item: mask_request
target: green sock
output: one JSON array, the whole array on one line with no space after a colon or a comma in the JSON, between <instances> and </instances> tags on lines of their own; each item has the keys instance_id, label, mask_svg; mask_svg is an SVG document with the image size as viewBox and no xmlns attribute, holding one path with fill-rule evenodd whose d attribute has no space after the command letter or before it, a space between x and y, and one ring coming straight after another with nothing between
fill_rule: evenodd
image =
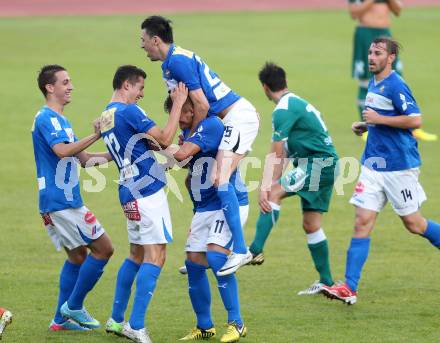
<instances>
[{"instance_id":1,"label":"green sock","mask_svg":"<svg viewBox=\"0 0 440 343\"><path fill-rule=\"evenodd\" d=\"M273 206L275 205L271 203L273 211L269 213L264 213L260 212L259 218L258 218L256 226L256 231L254 239L250 247L250 250L252 254L256 255L262 252L265 243L274 225L278 219L280 211L279 210L279 206ZM277 207L277 209L273 208Z\"/></svg>"},{"instance_id":2,"label":"green sock","mask_svg":"<svg viewBox=\"0 0 440 343\"><path fill-rule=\"evenodd\" d=\"M359 114L360 118L360 121L363 121L362 113L365 107L365 99L368 92L368 88L367 88L360 86L359 85L357 101Z\"/></svg>"},{"instance_id":3,"label":"green sock","mask_svg":"<svg viewBox=\"0 0 440 343\"><path fill-rule=\"evenodd\" d=\"M315 267L318 272L320 276L320 282L326 285L330 286L334 284L331 273L329 260L329 256L328 243L326 239L316 244L308 244L309 249L311 253Z\"/></svg>"}]
</instances>

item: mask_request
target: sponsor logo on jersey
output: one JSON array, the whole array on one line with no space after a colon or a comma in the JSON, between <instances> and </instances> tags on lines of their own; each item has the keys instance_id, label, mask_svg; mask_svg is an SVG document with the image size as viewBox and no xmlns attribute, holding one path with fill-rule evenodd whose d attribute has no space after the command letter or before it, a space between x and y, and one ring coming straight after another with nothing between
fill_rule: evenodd
<instances>
[{"instance_id":1,"label":"sponsor logo on jersey","mask_svg":"<svg viewBox=\"0 0 440 343\"><path fill-rule=\"evenodd\" d=\"M135 200L136 201L129 202L125 204L122 206L124 213L127 218L128 219L134 221L139 221L141 220L141 216L139 210L137 201Z\"/></svg>"},{"instance_id":2,"label":"sponsor logo on jersey","mask_svg":"<svg viewBox=\"0 0 440 343\"><path fill-rule=\"evenodd\" d=\"M96 217L92 212L88 211L84 216L84 221L88 224L92 224L96 222Z\"/></svg>"},{"instance_id":3,"label":"sponsor logo on jersey","mask_svg":"<svg viewBox=\"0 0 440 343\"><path fill-rule=\"evenodd\" d=\"M365 185L361 182L360 181L356 184L355 189L355 193L363 193L365 189Z\"/></svg>"}]
</instances>

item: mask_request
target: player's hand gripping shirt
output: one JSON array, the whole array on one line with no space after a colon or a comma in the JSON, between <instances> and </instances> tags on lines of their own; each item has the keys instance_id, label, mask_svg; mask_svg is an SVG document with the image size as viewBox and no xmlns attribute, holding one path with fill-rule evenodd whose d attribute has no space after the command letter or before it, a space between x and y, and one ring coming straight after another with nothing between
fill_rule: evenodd
<instances>
[{"instance_id":1,"label":"player's hand gripping shirt","mask_svg":"<svg viewBox=\"0 0 440 343\"><path fill-rule=\"evenodd\" d=\"M199 56L192 52L176 46L172 44L166 57L162 64L163 77L169 90L173 89L177 86L178 82L184 82L189 91L202 89L209 103L210 107L208 112L208 116L212 115L216 115L229 106L237 101L240 97L221 81L217 74L210 69Z\"/></svg>"},{"instance_id":2,"label":"player's hand gripping shirt","mask_svg":"<svg viewBox=\"0 0 440 343\"><path fill-rule=\"evenodd\" d=\"M215 160L220 142L223 136L224 126L221 120L218 117L214 116L202 120L197 127L195 132L191 137L187 137L189 130L184 131L185 140L199 146L201 150L189 161L190 183L190 196L193 202L195 211L199 212L219 210L222 208L220 200L217 195L217 190L212 184L210 180L212 169L215 165ZM230 181L235 188L236 193L240 206L248 204L248 196L246 187L241 178L239 171L235 171L232 175Z\"/></svg>"},{"instance_id":3,"label":"player's hand gripping shirt","mask_svg":"<svg viewBox=\"0 0 440 343\"><path fill-rule=\"evenodd\" d=\"M403 129L382 125L368 125L368 138L362 158L362 164L372 169L379 171L395 171L404 170L420 166L421 162L416 139L413 137L411 129ZM389 76L379 82L375 82L374 77L369 81L368 93L366 97L365 107L373 109L381 115L388 116L398 116L402 115L421 116L420 111L411 91L404 81L394 70ZM377 161L377 163L371 163Z\"/></svg>"},{"instance_id":4,"label":"player's hand gripping shirt","mask_svg":"<svg viewBox=\"0 0 440 343\"><path fill-rule=\"evenodd\" d=\"M298 158L308 158L310 163L315 158L323 158L334 157L336 162L338 157L331 138L328 133L326 126L319 111L312 105L303 99L292 93L288 93L283 95L274 110L272 117L273 133L272 140L276 142L285 141L288 157L294 158L294 164Z\"/></svg>"},{"instance_id":5,"label":"player's hand gripping shirt","mask_svg":"<svg viewBox=\"0 0 440 343\"><path fill-rule=\"evenodd\" d=\"M32 136L39 191L39 205L40 213L46 213L71 208L76 208L84 206L80 194L78 174L78 167L74 157L68 157L61 159L53 152L52 147L59 143L69 143L77 141L69 121L63 116L54 111L45 105L36 115L32 129Z\"/></svg>"},{"instance_id":6,"label":"player's hand gripping shirt","mask_svg":"<svg viewBox=\"0 0 440 343\"><path fill-rule=\"evenodd\" d=\"M162 167L158 164L146 138L145 133L156 125L145 113L140 107L135 104L126 104L117 102L113 102L108 105L101 116L101 131L103 139L118 168L120 174L119 183L119 197L122 205L127 203L150 195L155 193L166 185L165 173Z\"/></svg>"}]
</instances>

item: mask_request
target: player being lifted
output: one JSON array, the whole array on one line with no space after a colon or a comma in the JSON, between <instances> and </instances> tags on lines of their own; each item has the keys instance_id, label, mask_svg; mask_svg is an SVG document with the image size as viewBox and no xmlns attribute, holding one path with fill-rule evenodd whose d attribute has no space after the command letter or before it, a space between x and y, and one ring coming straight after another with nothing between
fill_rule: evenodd
<instances>
[{"instance_id":1,"label":"player being lifted","mask_svg":"<svg viewBox=\"0 0 440 343\"><path fill-rule=\"evenodd\" d=\"M231 231L233 239L232 251L223 267L218 271L218 275L226 275L234 272L241 266L250 261L252 257L246 246L240 221L239 206L234 187L230 181L231 174L237 169L239 163L250 149L259 129L259 119L255 108L246 100L235 93L221 81L217 74L209 68L205 62L193 52L181 48L174 44L171 23L168 19L158 16L151 16L142 23L142 41L141 46L152 61L162 61L163 77L166 81L168 89L172 90L179 82L184 82L189 91L189 96L194 106L194 118L191 132L194 132L196 126L207 116L215 115L222 119L225 126L223 138L216 158L217 164L216 178L214 183L218 191L218 196L221 202L225 217Z\"/></svg>"},{"instance_id":2,"label":"player being lifted","mask_svg":"<svg viewBox=\"0 0 440 343\"><path fill-rule=\"evenodd\" d=\"M412 134L412 130L421 127L422 120L420 111L411 91L402 78L391 67L399 52L399 43L389 38L384 37L374 39L370 47L368 55L369 69L373 76L369 83L366 99L366 108L363 113L364 122L355 122L351 129L359 136L368 130L368 137L362 159L362 167L360 176L350 203L355 206L355 218L353 238L348 249L344 284L324 288L324 294L352 305L357 301L357 290L362 268L367 259L370 245L370 236L378 214L389 201L409 232L419 235L429 240L435 247L440 248L440 225L423 217L420 211L421 204L427 198L418 180L420 161L417 142Z\"/></svg>"},{"instance_id":3,"label":"player being lifted","mask_svg":"<svg viewBox=\"0 0 440 343\"><path fill-rule=\"evenodd\" d=\"M322 214L328 210L333 188L338 157L324 122L318 110L308 102L288 90L285 71L280 67L272 63L266 63L259 73L259 80L268 99L276 103L272 116L273 132L270 158L266 162L260 193L259 202L261 212L257 221L255 238L250 248L253 258L251 264L260 264L264 262L263 250L264 244L272 228L279 217L281 200L289 196L296 195L300 196L303 215L303 228L306 234L308 245L315 267L321 279L297 294L302 295L308 295L320 293L324 285L333 286L333 281L330 269L328 245L324 231L321 226ZM293 160L294 169L282 176L284 164L286 157Z\"/></svg>"},{"instance_id":4,"label":"player being lifted","mask_svg":"<svg viewBox=\"0 0 440 343\"><path fill-rule=\"evenodd\" d=\"M225 264L233 240L214 186L210 182L209 178L215 163L215 158L224 133L224 126L221 120L216 116L211 116L204 119L196 126L194 135L189 135L194 119L194 107L189 97L182 109L179 124L184 133L184 142L177 151L173 153L176 160L181 161L191 158L188 165L189 171L187 185L194 207L194 215L186 245L187 260L185 264L188 275L189 294L194 311L197 317L197 327L180 340L197 340L208 339L215 336L216 332L211 316L211 299L210 288L206 270L210 267L216 275L218 287L224 306L228 313L228 327L226 332L221 338L221 342L236 342L248 332L241 319L237 280L234 274L219 276L215 273ZM241 224L246 222L248 214L248 200L246 188L242 181L238 169L230 177L239 202ZM171 110L172 102L169 97L165 105L167 112Z\"/></svg>"},{"instance_id":5,"label":"player being lifted","mask_svg":"<svg viewBox=\"0 0 440 343\"><path fill-rule=\"evenodd\" d=\"M165 172L156 160L150 148L150 140L163 147L170 145L177 130L181 108L187 97L187 90L183 84L179 84L172 93L174 105L164 130L159 128L136 103L143 97L144 82L146 75L143 70L131 65L118 67L113 79L114 92L110 102L101 116L101 131L102 137L118 168L120 174L119 185L119 199L127 219L128 238L130 245L130 254L120 267L117 277L115 294L111 319L107 320L106 331L118 334L140 343L150 343L151 339L145 327L145 315L166 257L166 244L172 241L172 227L167 198L163 188L166 183ZM131 288L136 277L136 290L131 315L128 321L124 322L124 316L131 293Z\"/></svg>"},{"instance_id":6,"label":"player being lifted","mask_svg":"<svg viewBox=\"0 0 440 343\"><path fill-rule=\"evenodd\" d=\"M92 289L102 275L104 268L113 252L111 241L101 225L94 215L83 203L80 193L76 158L83 167L109 161L112 157L107 153L89 153L84 150L98 140L100 136L99 127L95 125L95 133L80 140L75 135L70 123L64 114L64 107L71 102L72 82L66 69L58 65L45 65L38 74L38 85L46 100L46 104L36 115L32 130L32 135L39 190L39 209L48 232L58 251L64 248L68 256L60 273L58 303L55 316L49 328L51 331L66 330L82 330L86 331L100 327L100 323L85 310L83 303L86 296ZM87 256L87 248L92 252Z\"/></svg>"}]
</instances>

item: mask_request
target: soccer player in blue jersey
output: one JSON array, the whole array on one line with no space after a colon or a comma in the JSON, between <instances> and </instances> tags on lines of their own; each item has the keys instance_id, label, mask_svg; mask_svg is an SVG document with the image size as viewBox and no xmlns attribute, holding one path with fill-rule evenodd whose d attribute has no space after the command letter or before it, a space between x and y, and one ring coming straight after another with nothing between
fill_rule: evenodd
<instances>
[{"instance_id":1,"label":"soccer player in blue jersey","mask_svg":"<svg viewBox=\"0 0 440 343\"><path fill-rule=\"evenodd\" d=\"M356 206L354 232L347 254L345 283L331 287L324 286L324 294L352 305L357 301L357 290L362 268L367 259L370 245L370 234L373 228L378 214L388 201L409 232L419 235L429 240L435 247L440 248L440 225L433 221L425 219L420 212L422 202L427 199L418 179L421 162L416 141L412 134L412 130L420 127L422 122L420 110L411 91L403 79L392 69L392 65L399 51L399 43L389 38L377 38L371 43L368 56L369 69L374 76L369 83L366 105L363 115L365 122L354 123L352 129L358 135L368 131L368 138L362 158L361 174L350 203Z\"/></svg>"},{"instance_id":2,"label":"soccer player in blue jersey","mask_svg":"<svg viewBox=\"0 0 440 343\"><path fill-rule=\"evenodd\" d=\"M173 92L174 106L164 129L159 128L136 103L143 97L144 82L146 75L143 70L131 65L126 65L118 68L114 76L113 83L114 94L101 116L101 131L102 137L118 168L120 174L119 183L119 198L127 219L128 238L130 245L130 254L121 266L118 273L112 315L106 326L106 330L126 337L136 342L143 343L152 342L145 327L145 315L166 257L166 244L172 241L172 227L167 198L163 188L167 182L163 168L158 164L150 146L150 140L163 147L170 145L177 130L181 108L187 97L187 88L181 83ZM128 321L124 323L124 316L131 293L131 287L136 277L136 290L131 315Z\"/></svg>"},{"instance_id":3,"label":"soccer player in blue jersey","mask_svg":"<svg viewBox=\"0 0 440 343\"><path fill-rule=\"evenodd\" d=\"M189 96L193 103L195 113L191 132L195 132L195 128L206 116L217 116L222 119L225 126L223 137L216 156L217 168L215 175L215 183L225 216L231 231L233 239L232 251L223 267L219 270L218 275L226 275L234 272L252 259L252 255L248 250L245 243L239 212L239 204L230 177L237 168L239 163L250 150L258 132L259 120L256 110L249 102L232 91L206 63L195 53L174 45L171 23L168 19L158 16L152 16L143 21L141 26L142 30L141 46L152 61L162 61L163 76L169 90L173 89L179 81L185 83L189 91Z\"/></svg>"},{"instance_id":4,"label":"soccer player in blue jersey","mask_svg":"<svg viewBox=\"0 0 440 343\"><path fill-rule=\"evenodd\" d=\"M51 331L68 330L88 330L100 327L99 322L90 315L83 306L84 299L100 278L113 250L110 239L93 213L84 205L80 194L77 165L77 160L84 166L105 163L112 159L109 153L89 153L84 150L100 138L99 127L95 126L95 133L80 140L76 137L69 121L64 114L64 107L71 102L72 82L66 69L58 65L45 65L38 74L38 85L47 102L36 115L32 129L32 135L39 191L39 209L50 237L58 250L65 249L67 257L60 274L58 303L55 316L49 328ZM87 248L92 252L87 256Z\"/></svg>"},{"instance_id":5,"label":"soccer player in blue jersey","mask_svg":"<svg viewBox=\"0 0 440 343\"><path fill-rule=\"evenodd\" d=\"M194 135L190 133L194 118L194 107L191 100L187 99L182 109L179 124L184 133L184 142L173 154L176 161L183 161L190 158L188 165L189 171L189 193L194 205L194 215L186 244L187 259L185 263L188 275L189 294L193 308L197 318L197 326L180 340L202 340L214 337L216 332L211 315L211 297L208 277L206 272L207 268L211 268L216 276L218 288L224 305L228 313L228 326L226 332L221 338L221 342L236 342L248 332L241 319L237 280L234 274L219 276L215 273L225 264L232 242L232 236L224 215L217 192L210 179L210 174L215 163L215 158L223 136L224 126L221 120L216 116L211 116L204 119L196 126ZM230 177L239 202L240 218L242 225L246 222L248 214L248 198L246 188L237 169ZM165 104L165 108L169 113L173 104L169 97Z\"/></svg>"}]
</instances>

